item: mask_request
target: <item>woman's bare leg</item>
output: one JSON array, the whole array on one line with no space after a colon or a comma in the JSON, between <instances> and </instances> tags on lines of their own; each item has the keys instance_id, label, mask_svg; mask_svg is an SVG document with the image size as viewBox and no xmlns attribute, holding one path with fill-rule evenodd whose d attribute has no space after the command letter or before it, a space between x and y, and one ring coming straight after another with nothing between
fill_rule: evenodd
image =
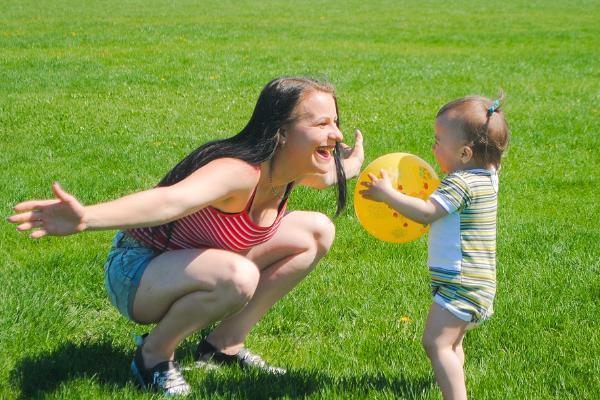
<instances>
[{"instance_id":1,"label":"woman's bare leg","mask_svg":"<svg viewBox=\"0 0 600 400\"><path fill-rule=\"evenodd\" d=\"M195 331L236 312L245 305L254 293L259 279L259 270L253 262L242 256L225 250L207 249L205 250L181 250L165 252L152 260L142 277L134 302L134 317L139 322L146 323L159 322L145 340L142 352L146 368L150 368L159 362L172 359L176 346L186 337Z\"/></svg>"},{"instance_id":2,"label":"woman's bare leg","mask_svg":"<svg viewBox=\"0 0 600 400\"><path fill-rule=\"evenodd\" d=\"M296 211L288 214L284 217L276 234L267 242L253 248L247 253L247 257L255 263L261 271L258 285L251 300L237 313L222 321L216 329L212 331L208 338L209 342L221 351L228 354L236 354L242 346L249 331L266 313L273 305L295 287L314 267L323 256L329 251L335 236L335 228L332 222L324 215L319 213Z\"/></svg>"}]
</instances>

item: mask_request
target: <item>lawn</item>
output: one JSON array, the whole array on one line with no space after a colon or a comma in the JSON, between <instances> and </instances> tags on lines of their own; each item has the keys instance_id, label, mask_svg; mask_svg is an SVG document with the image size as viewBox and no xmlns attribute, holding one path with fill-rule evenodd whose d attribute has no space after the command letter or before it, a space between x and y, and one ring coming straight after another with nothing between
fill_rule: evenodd
<instances>
[{"instance_id":1,"label":"lawn","mask_svg":"<svg viewBox=\"0 0 600 400\"><path fill-rule=\"evenodd\" d=\"M600 1L503 2L379 1L262 1L2 1L0 7L0 212L5 217L19 200L51 196L50 183L56 180L86 204L112 199L130 192L151 187L180 159L204 141L233 135L243 127L263 85L277 75L307 75L328 79L337 87L342 127L350 143L355 127L364 131L367 162L394 151L413 152L434 165L431 149L433 119L441 104L467 94L496 95L501 88L506 94L505 110L513 137L502 167L498 222L498 291L494 317L465 338L467 387L472 399L600 399L600 195L600 106ZM379 242L359 227L351 204L336 221L337 237L331 252L302 284L273 308L249 335L246 345L276 365L288 366L290 373L277 378L231 369L185 372L197 398L374 398L441 399L420 340L430 299L425 237L403 246ZM102 267L113 231L31 241L5 222L0 225L0 398L149 398L135 388L127 370L135 347L130 333L147 329L124 320L109 303L103 287ZM335 209L335 192L299 188L292 193L291 209L314 209L332 215ZM188 366L198 335L185 342L177 356Z\"/></svg>"}]
</instances>

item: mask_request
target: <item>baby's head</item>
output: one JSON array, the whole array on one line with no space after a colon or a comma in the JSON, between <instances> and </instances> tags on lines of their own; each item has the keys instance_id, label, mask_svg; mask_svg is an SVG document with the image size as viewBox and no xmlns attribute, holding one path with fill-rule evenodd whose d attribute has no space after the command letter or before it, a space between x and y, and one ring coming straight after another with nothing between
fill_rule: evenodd
<instances>
[{"instance_id":1,"label":"baby's head","mask_svg":"<svg viewBox=\"0 0 600 400\"><path fill-rule=\"evenodd\" d=\"M437 160L444 172L452 172L459 169L480 168L492 168L499 169L502 155L508 146L509 138L509 129L503 112L500 108L500 100L493 101L485 97L479 96L467 96L448 103L441 108L436 117L436 142L433 149Z\"/></svg>"}]
</instances>

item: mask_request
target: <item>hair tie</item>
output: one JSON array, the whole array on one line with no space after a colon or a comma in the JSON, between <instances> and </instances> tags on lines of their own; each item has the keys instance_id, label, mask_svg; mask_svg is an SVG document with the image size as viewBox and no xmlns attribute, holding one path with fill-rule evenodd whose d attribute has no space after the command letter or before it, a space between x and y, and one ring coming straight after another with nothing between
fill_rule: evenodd
<instances>
[{"instance_id":1,"label":"hair tie","mask_svg":"<svg viewBox=\"0 0 600 400\"><path fill-rule=\"evenodd\" d=\"M488 116L490 116L496 111L500 108L500 101L501 100L497 99L493 102L492 106L489 107L487 111Z\"/></svg>"}]
</instances>

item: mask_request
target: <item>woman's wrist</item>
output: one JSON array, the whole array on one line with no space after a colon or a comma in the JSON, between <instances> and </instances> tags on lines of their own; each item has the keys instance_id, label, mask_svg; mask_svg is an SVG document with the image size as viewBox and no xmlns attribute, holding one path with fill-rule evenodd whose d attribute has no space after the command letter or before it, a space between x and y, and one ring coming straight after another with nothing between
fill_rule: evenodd
<instances>
[{"instance_id":1,"label":"woman's wrist","mask_svg":"<svg viewBox=\"0 0 600 400\"><path fill-rule=\"evenodd\" d=\"M363 163L359 160L355 158L348 158L343 161L344 169L345 174L347 179L350 179L358 175L359 175L362 164Z\"/></svg>"},{"instance_id":2,"label":"woman's wrist","mask_svg":"<svg viewBox=\"0 0 600 400\"><path fill-rule=\"evenodd\" d=\"M90 215L89 206L85 206L83 212L79 225L77 226L77 230L78 232L82 232L90 230L94 230L92 226L93 226L93 222Z\"/></svg>"}]
</instances>

